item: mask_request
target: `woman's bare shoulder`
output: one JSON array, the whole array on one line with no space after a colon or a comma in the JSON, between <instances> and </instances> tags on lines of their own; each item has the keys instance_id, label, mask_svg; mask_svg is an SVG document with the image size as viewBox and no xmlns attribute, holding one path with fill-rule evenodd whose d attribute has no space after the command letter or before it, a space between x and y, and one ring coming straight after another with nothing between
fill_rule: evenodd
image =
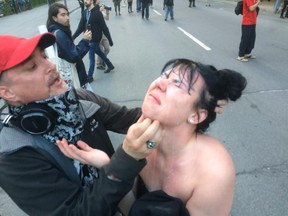
<instances>
[{"instance_id":1,"label":"woman's bare shoulder","mask_svg":"<svg viewBox=\"0 0 288 216\"><path fill-rule=\"evenodd\" d=\"M223 177L223 174L228 175L234 175L235 173L233 160L230 154L223 144L217 139L211 136L207 135L199 135L198 139L197 140L200 149L202 153L202 157L201 162L205 168L205 169L209 169L211 174L218 174Z\"/></svg>"}]
</instances>

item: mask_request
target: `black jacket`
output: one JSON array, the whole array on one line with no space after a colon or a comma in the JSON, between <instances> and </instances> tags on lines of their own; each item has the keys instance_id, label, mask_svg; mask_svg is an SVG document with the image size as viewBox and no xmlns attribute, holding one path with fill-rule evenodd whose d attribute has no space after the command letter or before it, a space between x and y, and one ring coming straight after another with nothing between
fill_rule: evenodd
<instances>
[{"instance_id":1,"label":"black jacket","mask_svg":"<svg viewBox=\"0 0 288 216\"><path fill-rule=\"evenodd\" d=\"M166 6L164 5L170 6L174 6L174 1L172 0L164 0L163 5Z\"/></svg>"},{"instance_id":2,"label":"black jacket","mask_svg":"<svg viewBox=\"0 0 288 216\"><path fill-rule=\"evenodd\" d=\"M80 34L86 30L88 24L89 24L91 29L92 35L92 40L90 41L100 43L102 37L102 33L106 36L109 42L110 46L113 46L113 42L108 28L105 21L102 13L99 9L99 5L95 5L94 8L92 8L89 20L87 23L86 15L88 10L86 8L83 13L77 29L75 33L73 35L73 39L77 38Z\"/></svg>"},{"instance_id":3,"label":"black jacket","mask_svg":"<svg viewBox=\"0 0 288 216\"><path fill-rule=\"evenodd\" d=\"M110 163L100 170L99 178L89 187L83 187L69 178L66 171L60 166L48 157L49 152L39 151L35 146L33 136L13 128L5 128L4 126L0 134L0 185L20 208L29 215L42 216L96 216L94 215L108 216L113 215L119 201L132 187L134 179L140 171L145 166L145 160L137 161L125 153L120 146L113 156ZM121 133L125 133L130 125L136 121L140 114L140 109L128 109L124 107L116 105L106 99L84 90L80 90L79 95L81 99L92 101L100 105L96 115L91 116L98 122L98 127L92 132L89 126L85 127L85 141L89 140L91 146L95 148L99 146L105 149L111 149L111 143L106 130L109 130ZM14 131L12 136L4 136L9 129ZM28 145L23 143L27 140L32 140ZM117 181L107 177L112 176L117 178ZM97 134L94 138L92 134ZM111 151L107 153L111 156ZM87 124L91 123L87 120Z\"/></svg>"},{"instance_id":4,"label":"black jacket","mask_svg":"<svg viewBox=\"0 0 288 216\"><path fill-rule=\"evenodd\" d=\"M50 26L48 26L48 31L52 33L53 33L57 30L56 40L58 52L59 57L71 63L76 63L76 67L80 82L81 87L82 86L87 83L87 75L86 71L85 66L82 60L85 55L86 55L90 48L89 44L89 40L83 39L76 45L74 44L71 33L70 29L59 24L53 24Z\"/></svg>"}]
</instances>

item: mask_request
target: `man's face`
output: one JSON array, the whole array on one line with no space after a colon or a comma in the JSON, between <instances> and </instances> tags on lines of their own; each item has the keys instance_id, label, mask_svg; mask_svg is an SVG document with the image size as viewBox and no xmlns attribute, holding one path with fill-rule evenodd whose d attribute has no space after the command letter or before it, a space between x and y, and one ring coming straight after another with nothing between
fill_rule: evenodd
<instances>
[{"instance_id":1,"label":"man's face","mask_svg":"<svg viewBox=\"0 0 288 216\"><path fill-rule=\"evenodd\" d=\"M44 51L38 47L37 47L29 58L19 65L8 70L3 72L0 82L0 97L6 100L13 105L24 105L31 102L55 96L63 93L67 90L67 86L65 82L61 79L59 73L57 72L55 64L49 61L46 56Z\"/></svg>"},{"instance_id":2,"label":"man's face","mask_svg":"<svg viewBox=\"0 0 288 216\"><path fill-rule=\"evenodd\" d=\"M87 9L88 8L92 5L92 2L93 4L92 0L84 0L84 3Z\"/></svg>"},{"instance_id":3,"label":"man's face","mask_svg":"<svg viewBox=\"0 0 288 216\"><path fill-rule=\"evenodd\" d=\"M60 8L56 17L54 15L53 17L54 21L64 26L70 26L69 13L68 11L62 8Z\"/></svg>"}]
</instances>

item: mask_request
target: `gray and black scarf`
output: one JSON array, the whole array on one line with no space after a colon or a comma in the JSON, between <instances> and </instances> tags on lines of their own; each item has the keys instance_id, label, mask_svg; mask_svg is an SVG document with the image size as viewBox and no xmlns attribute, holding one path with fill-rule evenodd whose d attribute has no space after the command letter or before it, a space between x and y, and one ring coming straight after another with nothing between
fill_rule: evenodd
<instances>
[{"instance_id":1,"label":"gray and black scarf","mask_svg":"<svg viewBox=\"0 0 288 216\"><path fill-rule=\"evenodd\" d=\"M75 89L71 86L69 86L67 91L62 94L42 100L37 101L32 103L45 105L54 110L57 116L55 116L56 120L56 124L53 129L43 134L44 138L45 138L54 144L58 139L66 138L69 144L75 144L79 140L84 127L84 114L81 108ZM17 107L13 106L9 106L10 113L17 116L27 105L22 106Z\"/></svg>"}]
</instances>

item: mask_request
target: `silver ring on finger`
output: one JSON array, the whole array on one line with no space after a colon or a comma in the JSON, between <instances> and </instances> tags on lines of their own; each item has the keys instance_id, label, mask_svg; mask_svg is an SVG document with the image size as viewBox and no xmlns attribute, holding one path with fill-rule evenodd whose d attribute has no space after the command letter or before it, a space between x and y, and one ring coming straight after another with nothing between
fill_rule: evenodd
<instances>
[{"instance_id":1,"label":"silver ring on finger","mask_svg":"<svg viewBox=\"0 0 288 216\"><path fill-rule=\"evenodd\" d=\"M149 149L153 149L157 144L157 142L152 140L148 140L146 143L147 148Z\"/></svg>"}]
</instances>

